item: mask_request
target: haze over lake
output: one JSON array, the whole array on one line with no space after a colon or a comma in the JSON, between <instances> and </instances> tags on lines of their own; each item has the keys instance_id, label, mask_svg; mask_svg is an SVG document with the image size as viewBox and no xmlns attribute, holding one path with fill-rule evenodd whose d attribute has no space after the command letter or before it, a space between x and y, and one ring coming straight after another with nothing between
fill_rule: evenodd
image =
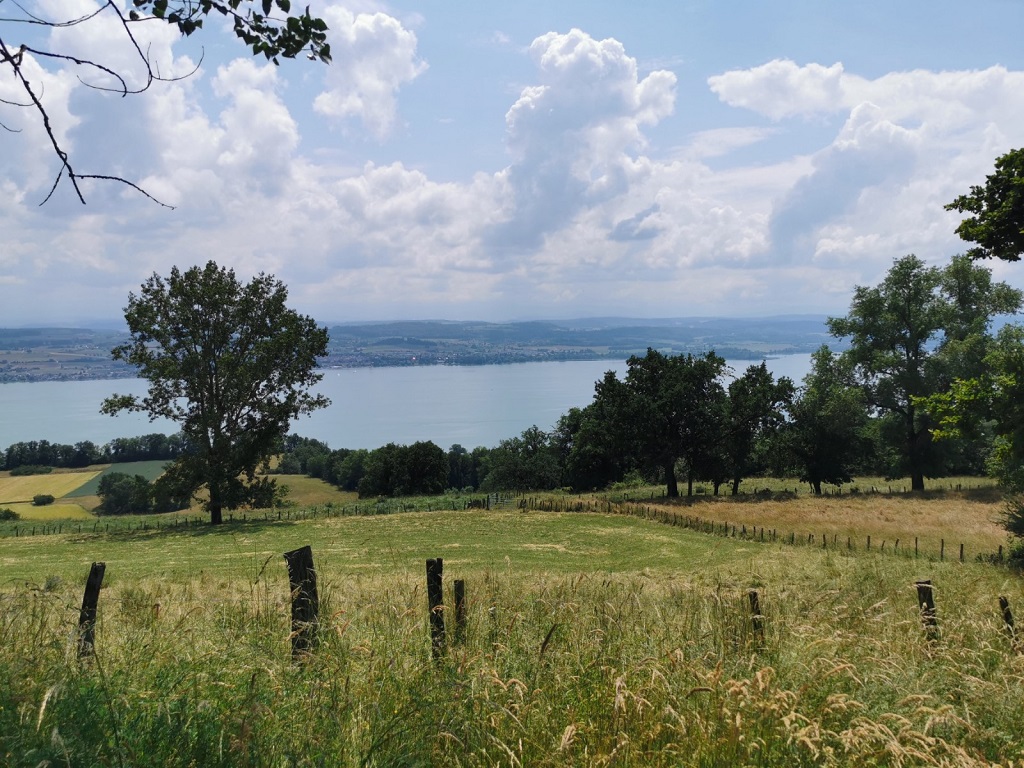
<instances>
[{"instance_id":1,"label":"haze over lake","mask_svg":"<svg viewBox=\"0 0 1024 768\"><path fill-rule=\"evenodd\" d=\"M293 422L292 432L324 441L332 448L376 448L391 442L403 444L429 440L446 449L456 442L470 449L477 446L495 447L502 439L516 436L533 424L547 431L572 407L583 407L592 402L595 384L609 369L624 377L626 362L603 360L472 366L445 366L327 369L318 390L333 400L330 407ZM69 444L88 439L100 445L112 439L155 432L174 433L177 425L166 421L150 422L144 415L128 414L112 417L99 414L100 401L114 393L144 395L147 383L138 379L0 384L0 451L15 442L38 440ZM789 376L797 385L810 368L810 355L798 354L768 359L768 368L777 376ZM730 359L729 364L738 375L755 361Z\"/></svg>"}]
</instances>

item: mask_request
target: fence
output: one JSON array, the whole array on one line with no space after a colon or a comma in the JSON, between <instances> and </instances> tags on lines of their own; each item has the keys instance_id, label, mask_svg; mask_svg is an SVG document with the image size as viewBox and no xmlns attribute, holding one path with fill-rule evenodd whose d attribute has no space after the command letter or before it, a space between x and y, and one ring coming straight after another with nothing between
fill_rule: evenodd
<instances>
[{"instance_id":1,"label":"fence","mask_svg":"<svg viewBox=\"0 0 1024 768\"><path fill-rule=\"evenodd\" d=\"M291 643L293 660L300 663L316 650L319 625L319 605L316 571L311 547L306 546L282 554L288 567L291 602ZM427 620L432 658L438 659L446 652L449 642L445 619L447 609L444 598L442 558L426 559ZM86 659L95 653L95 629L100 591L106 570L106 563L98 562L92 564L85 588L78 624L77 645L79 659ZM934 644L941 638L932 580L923 580L915 583L918 607L924 639ZM758 590L749 588L746 594L749 610L750 637L754 650L764 647L766 626L771 617L763 611ZM452 644L463 645L467 638L466 580L456 579L453 584L454 630L451 634ZM1019 653L1024 649L1017 638L1014 619L1008 597L1002 595L997 598L1002 627L1014 651ZM541 654L550 639L553 628L541 647ZM489 612L492 618L496 609L492 604Z\"/></svg>"}]
</instances>

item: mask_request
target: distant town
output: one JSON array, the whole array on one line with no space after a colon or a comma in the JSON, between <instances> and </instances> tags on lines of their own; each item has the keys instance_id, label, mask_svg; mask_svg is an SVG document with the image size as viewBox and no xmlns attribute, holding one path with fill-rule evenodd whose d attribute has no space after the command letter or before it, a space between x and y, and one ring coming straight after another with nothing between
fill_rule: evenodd
<instances>
[{"instance_id":1,"label":"distant town","mask_svg":"<svg viewBox=\"0 0 1024 768\"><path fill-rule=\"evenodd\" d=\"M458 321L404 321L331 325L329 352L320 365L325 368L351 368L429 365L484 365L547 361L625 359L634 354L642 354L650 347L669 354L715 352L729 359L761 359L766 356L810 353L826 342L838 349L840 345L828 335L824 316L796 315L761 318L684 318L664 319L592 318L561 321L532 321L501 323ZM135 368L111 359L110 349L128 339L127 332L76 328L0 328L0 383L125 378L136 376Z\"/></svg>"}]
</instances>

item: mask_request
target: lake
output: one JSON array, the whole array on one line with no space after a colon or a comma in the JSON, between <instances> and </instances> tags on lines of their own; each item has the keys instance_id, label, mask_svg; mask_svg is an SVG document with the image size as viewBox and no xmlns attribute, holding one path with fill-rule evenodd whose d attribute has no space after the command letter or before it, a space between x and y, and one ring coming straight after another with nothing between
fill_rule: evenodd
<instances>
[{"instance_id":1,"label":"lake","mask_svg":"<svg viewBox=\"0 0 1024 768\"><path fill-rule=\"evenodd\" d=\"M610 369L622 378L626 369L625 361L542 362L502 365L340 369L327 369L317 390L332 399L332 406L293 422L293 431L303 436L319 439L333 448L376 448L391 442L402 444L430 440L445 449L456 443L470 449L477 446L492 447L534 425L548 431L569 408L587 406L593 399L595 383ZM0 451L15 442L38 440L69 444L89 439L100 446L114 438L157 432L174 433L177 425L163 420L152 422L140 414L103 415L98 411L102 400L114 393L144 395L147 386L141 379L108 380L0 384ZM766 361L775 376L789 376L797 385L810 368L810 354L780 356ZM727 361L740 374L752 361Z\"/></svg>"}]
</instances>

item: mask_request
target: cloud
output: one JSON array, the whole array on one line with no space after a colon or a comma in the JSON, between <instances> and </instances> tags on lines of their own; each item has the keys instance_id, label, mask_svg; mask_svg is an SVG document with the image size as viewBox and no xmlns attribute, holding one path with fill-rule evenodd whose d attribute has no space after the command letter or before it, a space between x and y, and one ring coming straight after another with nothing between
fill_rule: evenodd
<instances>
[{"instance_id":1,"label":"cloud","mask_svg":"<svg viewBox=\"0 0 1024 768\"><path fill-rule=\"evenodd\" d=\"M343 120L358 118L370 133L382 141L393 129L397 111L397 93L402 86L411 82L427 69L427 64L416 57L417 39L415 33L403 27L400 21L384 13L354 13L340 6L330 6L323 11L331 31L332 64L325 73L325 89L315 98L314 107L318 113Z\"/></svg>"},{"instance_id":2,"label":"cloud","mask_svg":"<svg viewBox=\"0 0 1024 768\"><path fill-rule=\"evenodd\" d=\"M234 39L216 47L197 76L162 84L134 99L107 98L85 89L63 67L35 68L59 127L82 168L120 171L178 209L170 213L117 186L93 186L85 209L66 195L39 210L35 206L54 179L54 160L45 136L24 110L0 107L0 119L21 121L22 134L0 134L0 303L13 318L114 314L146 275L215 258L245 276L265 269L288 283L294 304L324 319L418 317L488 318L601 314L652 315L841 311L853 285L874 283L896 257L912 251L935 262L956 251L955 220L941 205L984 178L997 154L1024 143L1023 73L999 67L976 71L907 71L868 79L840 65L778 61L715 75L706 82L721 101L716 124L693 118L700 101L678 104L676 76L661 70L644 74L623 43L574 31L539 35L519 59L528 70L507 75L520 84L491 120L496 144L502 127L508 167L440 180L414 142L402 143L399 96L422 72L414 23L370 8L359 12L328 7L336 64L324 70L241 58ZM185 66L182 41L155 43L165 67ZM337 139L339 122L348 134L364 129L383 146ZM469 48L483 65L495 47L478 43ZM8 79L0 79L0 99L11 92ZM46 306L31 298L46 287Z\"/></svg>"},{"instance_id":3,"label":"cloud","mask_svg":"<svg viewBox=\"0 0 1024 768\"><path fill-rule=\"evenodd\" d=\"M901 183L907 179L914 168L919 142L913 132L889 121L878 107L868 102L854 108L838 136L830 146L816 154L813 159L813 171L800 179L776 205L771 218L771 237L775 259L790 257L802 248L806 251L819 228L847 214L870 188L889 182Z\"/></svg>"},{"instance_id":4,"label":"cloud","mask_svg":"<svg viewBox=\"0 0 1024 768\"><path fill-rule=\"evenodd\" d=\"M539 83L524 88L506 115L507 143L513 161L503 174L508 196L505 222L491 233L489 241L495 248L528 249L537 247L545 235L567 224L579 210L628 193L636 154L646 144L640 126L655 123L673 111L675 76L667 71L655 71L640 81L635 60L627 55L621 43L613 39L596 40L576 28L565 34L549 33L534 39L528 52L536 67Z\"/></svg>"},{"instance_id":5,"label":"cloud","mask_svg":"<svg viewBox=\"0 0 1024 768\"><path fill-rule=\"evenodd\" d=\"M708 78L708 84L712 91L731 106L747 108L765 115L775 121L788 117L841 110L845 97L844 89L850 78L844 78L844 69L840 62L828 67L813 63L801 67L789 60L776 59L758 67L744 70L734 70Z\"/></svg>"}]
</instances>

